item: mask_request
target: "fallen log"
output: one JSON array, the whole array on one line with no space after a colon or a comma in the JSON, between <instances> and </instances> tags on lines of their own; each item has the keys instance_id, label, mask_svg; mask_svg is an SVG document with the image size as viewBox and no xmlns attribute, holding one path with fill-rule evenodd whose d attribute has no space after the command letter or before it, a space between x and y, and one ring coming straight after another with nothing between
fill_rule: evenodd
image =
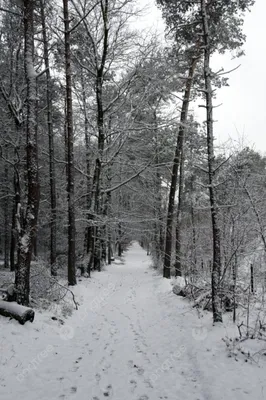
<instances>
[{"instance_id":1,"label":"fallen log","mask_svg":"<svg viewBox=\"0 0 266 400\"><path fill-rule=\"evenodd\" d=\"M211 290L209 290L207 291L202 293L196 298L198 299L195 299L193 307L194 308L200 305L201 302L207 298L209 298L211 295Z\"/></svg>"},{"instance_id":2,"label":"fallen log","mask_svg":"<svg viewBox=\"0 0 266 400\"><path fill-rule=\"evenodd\" d=\"M35 314L34 310L30 308L19 305L17 303L13 302L0 301L0 315L7 317L9 317L15 319L22 325L23 325L28 321L33 322Z\"/></svg>"}]
</instances>

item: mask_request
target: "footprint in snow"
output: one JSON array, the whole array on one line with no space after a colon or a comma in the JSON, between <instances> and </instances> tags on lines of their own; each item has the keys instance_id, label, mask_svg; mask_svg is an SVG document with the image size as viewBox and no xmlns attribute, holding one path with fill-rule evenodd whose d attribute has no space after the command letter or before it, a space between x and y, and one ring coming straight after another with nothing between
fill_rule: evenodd
<instances>
[{"instance_id":1,"label":"footprint in snow","mask_svg":"<svg viewBox=\"0 0 266 400\"><path fill-rule=\"evenodd\" d=\"M107 373L111 366L111 364L109 363L107 364L105 364L102 369L105 373Z\"/></svg>"},{"instance_id":2,"label":"footprint in snow","mask_svg":"<svg viewBox=\"0 0 266 400\"><path fill-rule=\"evenodd\" d=\"M144 373L144 369L143 368L138 366L139 365L133 364L133 368L135 368L138 375L143 375Z\"/></svg>"},{"instance_id":3,"label":"footprint in snow","mask_svg":"<svg viewBox=\"0 0 266 400\"><path fill-rule=\"evenodd\" d=\"M109 331L111 337L112 337L119 332L118 331L116 328L110 328Z\"/></svg>"},{"instance_id":4,"label":"footprint in snow","mask_svg":"<svg viewBox=\"0 0 266 400\"><path fill-rule=\"evenodd\" d=\"M131 388L131 392L134 393L134 392L137 387L137 383L133 378L132 380L131 378L130 383L132 387Z\"/></svg>"},{"instance_id":5,"label":"footprint in snow","mask_svg":"<svg viewBox=\"0 0 266 400\"><path fill-rule=\"evenodd\" d=\"M105 350L109 347L110 343L106 343L104 347L104 351Z\"/></svg>"},{"instance_id":6,"label":"footprint in snow","mask_svg":"<svg viewBox=\"0 0 266 400\"><path fill-rule=\"evenodd\" d=\"M150 380L146 379L145 378L144 382L147 388L153 388L153 386Z\"/></svg>"},{"instance_id":7,"label":"footprint in snow","mask_svg":"<svg viewBox=\"0 0 266 400\"><path fill-rule=\"evenodd\" d=\"M132 360L129 360L128 363L128 367L133 368L135 368L138 375L143 375L144 373L144 369L135 364L134 363Z\"/></svg>"},{"instance_id":8,"label":"footprint in snow","mask_svg":"<svg viewBox=\"0 0 266 400\"><path fill-rule=\"evenodd\" d=\"M101 379L101 375L98 373L96 373L95 378L98 383L99 383L99 382Z\"/></svg>"},{"instance_id":9,"label":"footprint in snow","mask_svg":"<svg viewBox=\"0 0 266 400\"><path fill-rule=\"evenodd\" d=\"M77 391L77 387L73 386L72 388L71 386L70 392L72 393L76 393Z\"/></svg>"},{"instance_id":10,"label":"footprint in snow","mask_svg":"<svg viewBox=\"0 0 266 400\"><path fill-rule=\"evenodd\" d=\"M109 384L104 391L103 394L105 397L111 397L112 395L112 386L113 385Z\"/></svg>"},{"instance_id":11,"label":"footprint in snow","mask_svg":"<svg viewBox=\"0 0 266 400\"><path fill-rule=\"evenodd\" d=\"M138 400L147 400L150 398L146 395L142 395Z\"/></svg>"},{"instance_id":12,"label":"footprint in snow","mask_svg":"<svg viewBox=\"0 0 266 400\"><path fill-rule=\"evenodd\" d=\"M75 372L77 372L79 369L80 368L78 364L79 362L80 361L76 360L73 365L72 371Z\"/></svg>"},{"instance_id":13,"label":"footprint in snow","mask_svg":"<svg viewBox=\"0 0 266 400\"><path fill-rule=\"evenodd\" d=\"M140 367L136 367L137 369L138 376L139 375L143 375L144 373L144 369Z\"/></svg>"}]
</instances>

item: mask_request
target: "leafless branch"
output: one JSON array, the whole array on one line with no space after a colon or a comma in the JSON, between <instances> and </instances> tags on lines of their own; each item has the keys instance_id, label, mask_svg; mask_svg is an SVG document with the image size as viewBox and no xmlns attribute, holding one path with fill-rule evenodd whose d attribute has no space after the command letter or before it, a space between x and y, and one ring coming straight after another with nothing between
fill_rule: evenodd
<instances>
[{"instance_id":1,"label":"leafless branch","mask_svg":"<svg viewBox=\"0 0 266 400\"><path fill-rule=\"evenodd\" d=\"M2 7L0 7L0 11L6 12L10 14L16 15L17 16L22 17L22 14L19 13L12 10L6 9Z\"/></svg>"}]
</instances>

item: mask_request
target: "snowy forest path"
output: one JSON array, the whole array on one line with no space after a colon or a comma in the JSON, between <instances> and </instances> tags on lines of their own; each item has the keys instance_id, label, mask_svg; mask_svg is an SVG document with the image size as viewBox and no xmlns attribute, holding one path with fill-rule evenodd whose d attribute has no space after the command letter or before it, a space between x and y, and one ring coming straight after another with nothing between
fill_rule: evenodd
<instances>
[{"instance_id":1,"label":"snowy forest path","mask_svg":"<svg viewBox=\"0 0 266 400\"><path fill-rule=\"evenodd\" d=\"M11 336L4 335L5 346L9 346L6 358L0 360L0 398L6 400L26 399L31 400L112 400L224 400L229 398L233 400L249 400L253 383L249 381L250 373L248 368L239 370L240 365L228 359L222 342L217 344L218 340L209 315L210 330L203 326L196 312L186 300L179 298L172 293L170 281L159 276L157 272L150 268L151 260L137 243L133 243L121 261L117 261L100 273L95 273L91 279L81 279L78 286L73 289L80 304L79 310L66 319L65 324L61 326L47 314L38 314L35 322L21 327L12 320ZM13 370L13 374L7 374L6 365ZM258 385L258 378L253 384Z\"/></svg>"}]
</instances>

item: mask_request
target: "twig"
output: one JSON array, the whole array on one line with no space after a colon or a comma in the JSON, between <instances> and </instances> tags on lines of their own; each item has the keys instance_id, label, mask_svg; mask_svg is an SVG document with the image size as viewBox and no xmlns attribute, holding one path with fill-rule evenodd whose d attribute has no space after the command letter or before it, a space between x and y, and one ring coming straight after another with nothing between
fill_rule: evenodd
<instances>
[{"instance_id":1,"label":"twig","mask_svg":"<svg viewBox=\"0 0 266 400\"><path fill-rule=\"evenodd\" d=\"M59 283L55 278L51 277L49 278L55 281L54 282L60 286L61 287L65 289L71 293L72 294L74 305L75 303L76 310L78 310L78 303L76 302L74 293L67 287Z\"/></svg>"},{"instance_id":2,"label":"twig","mask_svg":"<svg viewBox=\"0 0 266 400\"><path fill-rule=\"evenodd\" d=\"M16 15L17 16L22 17L22 14L19 13L11 10L6 9L2 7L0 7L0 11L6 12L10 14Z\"/></svg>"}]
</instances>

